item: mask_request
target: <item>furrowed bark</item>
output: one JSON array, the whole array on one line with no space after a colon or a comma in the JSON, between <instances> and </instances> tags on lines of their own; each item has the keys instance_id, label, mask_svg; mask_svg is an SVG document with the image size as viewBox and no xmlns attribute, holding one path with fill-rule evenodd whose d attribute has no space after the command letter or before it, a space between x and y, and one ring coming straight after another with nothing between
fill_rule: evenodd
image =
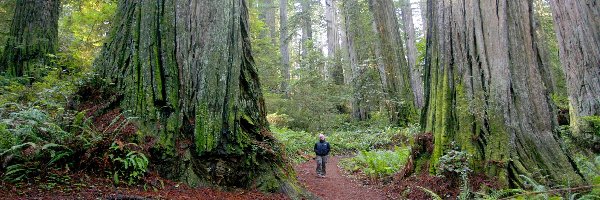
<instances>
[{"instance_id":1,"label":"furrowed bark","mask_svg":"<svg viewBox=\"0 0 600 200\"><path fill-rule=\"evenodd\" d=\"M357 120L366 120L368 117L368 108L365 96L361 91L363 90L360 78L365 69L359 63L359 59L362 60L357 52L356 41L359 34L358 32L365 27L360 27L360 22L358 21L360 13L359 10L359 6L357 0L345 0L342 7L341 7L344 26L345 39L345 45L347 53L348 64L350 65L351 75L348 82L352 87L353 93L351 102L352 112L352 117Z\"/></svg>"},{"instance_id":2,"label":"furrowed bark","mask_svg":"<svg viewBox=\"0 0 600 200\"><path fill-rule=\"evenodd\" d=\"M576 137L580 137L584 135L592 135L595 141L599 140L589 121L584 117L593 116L600 116L600 5L600 1L596 0L550 0L553 13L556 33L560 49L560 59L565 73L569 96L571 120L570 121L573 132Z\"/></svg>"},{"instance_id":3,"label":"furrowed bark","mask_svg":"<svg viewBox=\"0 0 600 200\"><path fill-rule=\"evenodd\" d=\"M125 95L121 106L139 118L140 132L145 136L152 136L158 139L158 144L152 151L153 160L162 176L194 185L211 185L256 188L266 191L283 191L293 195L298 193L292 168L286 163L281 146L268 130L264 102L250 47L246 0L214 1L122 0L119 4L116 20L109 39L95 65L97 71L102 77L111 81Z\"/></svg>"},{"instance_id":4,"label":"furrowed bark","mask_svg":"<svg viewBox=\"0 0 600 200\"><path fill-rule=\"evenodd\" d=\"M39 78L41 75L38 69L52 64L50 54L55 54L58 46L58 22L60 11L60 0L18 0L15 6L15 10L9 35L2 55L0 59L0 73L4 73L11 77L22 77Z\"/></svg>"},{"instance_id":5,"label":"furrowed bark","mask_svg":"<svg viewBox=\"0 0 600 200\"><path fill-rule=\"evenodd\" d=\"M493 177L497 177L501 183L511 186L523 186L524 181L518 175L524 175L537 180L541 183L555 185L568 183L572 185L582 184L583 180L568 156L561 148L555 132L554 113L550 104L550 98L541 76L539 59L532 24L532 1L512 1L508 0L494 1L481 0L477 1L428 0L429 24L425 73L426 102L422 119L425 131L434 133L435 147L430 159L432 164L430 171L435 172L439 160L453 140L464 150L472 155L472 167L477 171L484 172Z\"/></svg>"},{"instance_id":6,"label":"furrowed bark","mask_svg":"<svg viewBox=\"0 0 600 200\"><path fill-rule=\"evenodd\" d=\"M399 25L394 10L394 3L390 0L369 0L369 7L374 16L375 29L378 34L379 38L378 44L381 49L381 60L383 65L382 80L385 80L384 87L384 92L386 99L386 104L389 114L390 122L395 125L404 125L413 121L413 115L416 115L416 109L413 102L414 96L411 89L410 78L410 70L406 60L400 33L399 32Z\"/></svg>"}]
</instances>

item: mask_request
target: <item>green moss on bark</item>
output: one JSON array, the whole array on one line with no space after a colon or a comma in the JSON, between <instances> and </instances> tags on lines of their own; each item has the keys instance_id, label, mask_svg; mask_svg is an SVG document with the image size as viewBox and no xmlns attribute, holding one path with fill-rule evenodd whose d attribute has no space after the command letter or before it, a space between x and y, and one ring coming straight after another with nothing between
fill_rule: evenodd
<instances>
[{"instance_id":1,"label":"green moss on bark","mask_svg":"<svg viewBox=\"0 0 600 200\"><path fill-rule=\"evenodd\" d=\"M283 152L279 144L269 132L260 85L250 50L246 1L194 1L190 3L175 1L134 1L121 1L110 38L94 66L101 76L113 82L122 92L124 96L122 107L133 111L146 135L157 137L159 142L152 152L158 159L156 165L163 176L193 185L256 188L272 191L283 190L296 184L293 170L281 156Z\"/></svg>"}]
</instances>

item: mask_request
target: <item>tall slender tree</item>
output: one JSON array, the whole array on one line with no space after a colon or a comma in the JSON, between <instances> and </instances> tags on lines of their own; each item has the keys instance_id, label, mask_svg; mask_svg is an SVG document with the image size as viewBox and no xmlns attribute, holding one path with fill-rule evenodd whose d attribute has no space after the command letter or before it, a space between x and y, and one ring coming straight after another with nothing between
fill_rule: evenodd
<instances>
[{"instance_id":1,"label":"tall slender tree","mask_svg":"<svg viewBox=\"0 0 600 200\"><path fill-rule=\"evenodd\" d=\"M17 0L16 2L14 15L10 31L3 54L0 59L0 71L10 76L17 77L21 77L25 76L32 77L40 76L35 74L36 69L44 65L51 65L51 59L48 54L56 54L58 43L58 22L60 11L60 0Z\"/></svg>"},{"instance_id":2,"label":"tall slender tree","mask_svg":"<svg viewBox=\"0 0 600 200\"><path fill-rule=\"evenodd\" d=\"M281 66L281 73L283 77L281 84L281 89L284 93L286 98L289 98L289 92L290 70L289 44L288 35L288 13L287 9L288 1L286 0L280 0L280 40Z\"/></svg>"},{"instance_id":3,"label":"tall slender tree","mask_svg":"<svg viewBox=\"0 0 600 200\"><path fill-rule=\"evenodd\" d=\"M258 9L259 13L259 18L265 23L266 27L267 28L263 30L265 31L260 31L260 34L261 38L269 38L271 41L272 45L277 45L277 32L275 12L277 7L274 4L273 0L257 0L254 4L257 9ZM249 8L253 9L252 5L250 5L251 7Z\"/></svg>"},{"instance_id":4,"label":"tall slender tree","mask_svg":"<svg viewBox=\"0 0 600 200\"><path fill-rule=\"evenodd\" d=\"M369 7L374 17L374 21L379 38L378 42L381 49L381 58L384 68L382 72L386 78L382 77L385 81L384 87L384 91L386 98L386 104L389 114L389 118L392 124L399 125L407 124L412 121L412 116L417 112L413 102L414 96L411 87L410 70L406 60L403 48L403 44L399 30L399 25L395 13L395 8L392 0L369 0Z\"/></svg>"},{"instance_id":5,"label":"tall slender tree","mask_svg":"<svg viewBox=\"0 0 600 200\"><path fill-rule=\"evenodd\" d=\"M414 103L417 108L422 108L424 103L423 94L423 84L420 67L417 62L417 53L416 38L415 29L413 21L413 15L410 0L401 1L401 9L402 17L406 39L406 45L408 66L410 71L411 85L412 90L414 95Z\"/></svg>"},{"instance_id":6,"label":"tall slender tree","mask_svg":"<svg viewBox=\"0 0 600 200\"><path fill-rule=\"evenodd\" d=\"M571 126L576 136L586 133L593 133L590 124L583 119L585 116L600 116L600 6L600 1L596 0L550 0L554 18L555 28L560 48L560 59L566 75L566 79L569 96L571 121Z\"/></svg>"},{"instance_id":7,"label":"tall slender tree","mask_svg":"<svg viewBox=\"0 0 600 200\"><path fill-rule=\"evenodd\" d=\"M312 12L311 7L312 9L313 0L300 0L301 8L301 27L302 31L301 44L301 62L305 62L303 63L306 64L308 58L309 52L313 46L312 45L313 40L312 17Z\"/></svg>"},{"instance_id":8,"label":"tall slender tree","mask_svg":"<svg viewBox=\"0 0 600 200\"><path fill-rule=\"evenodd\" d=\"M263 12L265 17L265 21L268 27L269 31L269 35L274 46L277 44L276 27L275 11L277 7L274 4L273 0L263 0Z\"/></svg>"},{"instance_id":9,"label":"tall slender tree","mask_svg":"<svg viewBox=\"0 0 600 200\"><path fill-rule=\"evenodd\" d=\"M435 146L431 158L430 170L436 171L439 159L449 148L453 141L463 150L473 155L472 168L498 178L502 184L515 186L523 186L524 180L518 175L524 175L537 180L544 184L581 184L583 180L563 149L555 134L556 125L550 99L540 73L540 65L532 23L532 0L522 1L503 0L497 1L448 1L428 0L430 24L428 34L425 80L426 102L423 114L423 124L426 131L433 133Z\"/></svg>"},{"instance_id":10,"label":"tall slender tree","mask_svg":"<svg viewBox=\"0 0 600 200\"><path fill-rule=\"evenodd\" d=\"M353 92L351 101L352 113L352 118L359 120L366 120L368 116L368 111L363 93L363 89L359 78L364 71L359 62L359 55L357 51L357 37L360 35L359 32L362 28L359 24L360 15L359 4L357 0L344 0L342 6L342 12L344 32L345 38L341 38L345 41L348 62L351 70L351 75L348 82L352 87Z\"/></svg>"},{"instance_id":11,"label":"tall slender tree","mask_svg":"<svg viewBox=\"0 0 600 200\"><path fill-rule=\"evenodd\" d=\"M338 16L337 12L338 8L336 0L325 0L326 8L326 16L325 18L327 30L327 37L328 59L329 61L326 67L328 74L328 78L334 83L338 85L344 85L344 80L343 67L341 61L340 42L340 38Z\"/></svg>"},{"instance_id":12,"label":"tall slender tree","mask_svg":"<svg viewBox=\"0 0 600 200\"><path fill-rule=\"evenodd\" d=\"M163 176L193 185L214 185L256 188L267 191L284 191L292 194L298 190L294 185L294 177L290 176L291 168L285 162L280 145L270 133L267 123L264 102L250 47L247 9L245 0L215 1L128 0L120 2L110 37L95 65L97 72L104 78L111 81L122 94L121 106L139 118L140 130L144 135L157 137L159 142L153 154L160 172Z\"/></svg>"}]
</instances>

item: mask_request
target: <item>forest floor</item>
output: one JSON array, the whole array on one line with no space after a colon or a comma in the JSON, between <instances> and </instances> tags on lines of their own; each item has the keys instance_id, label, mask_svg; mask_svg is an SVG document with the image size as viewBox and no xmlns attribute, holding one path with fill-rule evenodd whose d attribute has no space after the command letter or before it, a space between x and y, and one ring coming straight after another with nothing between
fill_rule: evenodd
<instances>
[{"instance_id":1,"label":"forest floor","mask_svg":"<svg viewBox=\"0 0 600 200\"><path fill-rule=\"evenodd\" d=\"M223 191L215 188L192 188L180 183L167 180L159 177L153 172L146 177L144 185L127 187L115 186L110 178L104 177L95 177L89 174L80 173L65 175L57 184L57 179L35 180L19 184L12 184L0 180L0 199L116 199L166 199L241 200L268 199L283 200L289 198L283 194L266 194L258 191L236 190ZM443 178L428 175L427 173L407 178L390 177L387 181L374 181L356 174L347 174L338 166L339 160L345 157L332 156L327 164L327 176L323 178L316 176L316 161L312 160L299 164L294 167L301 185L316 196L323 200L354 199L362 200L367 199L372 200L395 199L430 199L428 194L415 188L417 186L428 188L447 198L456 197L459 191L456 185ZM473 187L485 185L494 189L494 184L477 177L471 177ZM409 194L403 194L408 188Z\"/></svg>"},{"instance_id":2,"label":"forest floor","mask_svg":"<svg viewBox=\"0 0 600 200\"><path fill-rule=\"evenodd\" d=\"M283 194L266 194L256 191L238 190L224 191L212 188L192 188L180 183L174 182L154 176L147 185L154 183L162 189L155 189L150 186L146 187L142 186L133 186L129 187L115 186L110 178L98 177L90 177L86 174L70 175L70 180L66 183L56 184L47 180L33 181L29 183L16 184L12 184L0 181L0 200L7 199L97 199L124 200L166 199L185 200L190 199L211 200L247 200L264 199L287 200L289 198ZM163 183L155 183L159 181Z\"/></svg>"},{"instance_id":3,"label":"forest floor","mask_svg":"<svg viewBox=\"0 0 600 200\"><path fill-rule=\"evenodd\" d=\"M235 190L231 191L224 191L208 188L191 188L179 183L166 180L152 174L146 181L148 185L161 185L161 189L153 189L152 186L116 187L109 178L99 177L92 177L82 173L69 175L68 181L58 184L48 180L40 180L19 184L12 184L0 181L0 199L204 199L208 200L217 199L288 199L284 194L266 194L256 191ZM327 176L323 178L317 177L315 171L316 164L313 159L295 166L299 181L305 188L323 200L354 199L368 199L372 200L389 199L381 188L382 186L365 184L365 182L344 174L338 166L338 162L343 157L331 157L327 166Z\"/></svg>"},{"instance_id":4,"label":"forest floor","mask_svg":"<svg viewBox=\"0 0 600 200\"><path fill-rule=\"evenodd\" d=\"M316 161L311 159L307 162L300 164L295 167L298 179L305 188L317 196L325 200L354 199L362 200L366 199L373 200L389 199L378 185L371 185L365 184L361 181L345 175L338 166L338 162L342 157L333 156L335 157L330 157L329 161L326 166L327 172L326 176L324 178L316 176Z\"/></svg>"}]
</instances>

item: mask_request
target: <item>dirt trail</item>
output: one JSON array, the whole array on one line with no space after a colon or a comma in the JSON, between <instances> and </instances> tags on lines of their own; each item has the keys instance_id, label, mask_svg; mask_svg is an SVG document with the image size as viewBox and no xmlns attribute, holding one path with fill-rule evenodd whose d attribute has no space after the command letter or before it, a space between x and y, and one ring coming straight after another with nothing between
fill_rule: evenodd
<instances>
[{"instance_id":1,"label":"dirt trail","mask_svg":"<svg viewBox=\"0 0 600 200\"><path fill-rule=\"evenodd\" d=\"M382 190L365 186L359 182L343 175L338 165L339 157L330 157L329 162L327 165L327 176L324 178L320 178L316 176L316 163L314 159L296 166L295 167L298 176L298 180L310 191L324 200L340 200L344 199L371 200L376 200L387 199Z\"/></svg>"}]
</instances>

